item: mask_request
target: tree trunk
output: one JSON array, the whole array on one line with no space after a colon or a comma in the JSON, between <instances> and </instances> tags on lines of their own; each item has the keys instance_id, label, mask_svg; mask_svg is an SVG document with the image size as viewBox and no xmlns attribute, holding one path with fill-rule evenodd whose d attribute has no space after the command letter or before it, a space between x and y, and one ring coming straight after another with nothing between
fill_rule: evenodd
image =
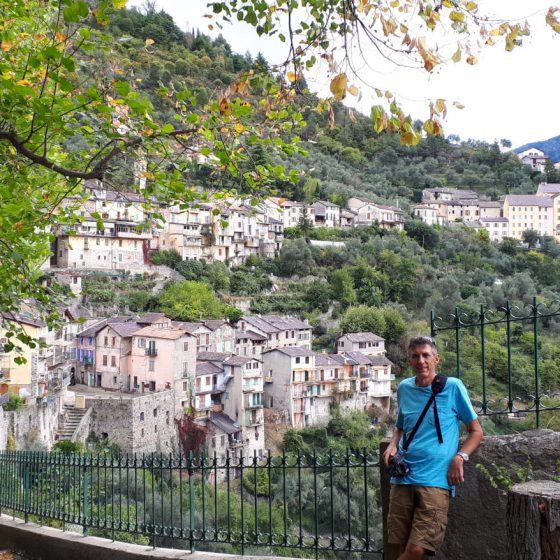
<instances>
[{"instance_id":1,"label":"tree trunk","mask_svg":"<svg viewBox=\"0 0 560 560\"><path fill-rule=\"evenodd\" d=\"M510 560L560 560L560 483L549 481L532 481L513 486L508 494L507 511L507 538Z\"/></svg>"}]
</instances>

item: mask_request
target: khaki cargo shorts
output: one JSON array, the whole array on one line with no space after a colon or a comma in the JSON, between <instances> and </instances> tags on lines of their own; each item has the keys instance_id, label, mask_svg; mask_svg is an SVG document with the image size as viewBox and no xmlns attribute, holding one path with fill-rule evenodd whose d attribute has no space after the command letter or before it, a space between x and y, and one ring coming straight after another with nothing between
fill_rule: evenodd
<instances>
[{"instance_id":1,"label":"khaki cargo shorts","mask_svg":"<svg viewBox=\"0 0 560 560\"><path fill-rule=\"evenodd\" d=\"M439 549L443 541L447 525L449 502L449 491L443 488L393 484L390 491L390 502L388 518L388 539L389 543L405 546L409 543L420 546L429 551L434 552Z\"/></svg>"}]
</instances>

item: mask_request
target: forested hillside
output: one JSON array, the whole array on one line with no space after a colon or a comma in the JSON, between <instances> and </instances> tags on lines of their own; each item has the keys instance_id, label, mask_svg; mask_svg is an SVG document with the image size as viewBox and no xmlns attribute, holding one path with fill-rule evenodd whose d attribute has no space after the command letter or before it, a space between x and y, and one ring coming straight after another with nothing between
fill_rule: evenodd
<instances>
[{"instance_id":1,"label":"forested hillside","mask_svg":"<svg viewBox=\"0 0 560 560\"><path fill-rule=\"evenodd\" d=\"M406 358L402 345L403 335L427 331L431 310L444 317L458 308L467 315L479 311L481 304L493 310L509 302L521 308L531 303L534 296L547 306L560 299L560 247L552 238L541 238L539 250L522 248L512 239L495 246L484 232L475 232L460 225L436 229L408 217L404 233L382 231L374 226L350 231L332 230L289 231L279 258L264 260L253 257L236 270L219 263L207 264L197 261L182 261L177 253L163 252L154 255L155 264L166 264L179 271L190 284L171 284L162 293L150 293L130 280L119 291L94 278L84 283L86 301L117 311L162 310L180 320L195 320L202 316L236 316L235 302L249 299L251 311L258 313L289 313L308 317L316 329L316 348L331 350L337 332L371 330L385 337L397 373L405 372ZM532 193L544 177L521 165L516 155L494 144L456 138L425 137L414 147L403 146L397 135L375 133L368 117L349 113L341 104L337 104L332 127L302 83L298 100L306 124L300 135L308 155L272 156L258 147L251 156L256 160L298 169L303 173L295 184L276 181L272 193L310 202L325 198L343 206L350 195L362 195L409 210L420 199L423 188L441 186L469 189L494 200L508 193ZM198 105L212 103L240 70L268 71L267 61L233 53L224 39L211 40L196 30L183 34L166 14L125 10L114 15L110 28L127 64L137 78L138 89L152 98L161 119L165 119L169 108L165 96L157 95L164 82L188 83ZM542 391L552 395L560 385L560 351L554 341L560 330L560 322L551 317L541 335ZM532 394L530 324L517 333L516 367L520 373L514 382L515 392L525 398ZM490 344L487 357L491 377L490 390L505 396L503 329L497 327L487 334ZM242 183L216 176L202 165L187 179L210 190L231 186L243 191ZM463 373L473 394L481 392L479 353L473 338L471 352L464 361ZM312 248L309 239L344 241L345 247ZM445 367L454 367L453 340L443 349ZM182 309L192 309L192 316L176 313L177 299L191 300ZM128 177L114 177L125 188Z\"/></svg>"},{"instance_id":2,"label":"forested hillside","mask_svg":"<svg viewBox=\"0 0 560 560\"><path fill-rule=\"evenodd\" d=\"M365 116L349 112L341 103L335 106L334 126L329 126L329 116L317 109L317 99L306 91L306 83L301 83L298 102L307 126L300 132L304 147L312 157L294 156L277 161L289 168L296 167L305 173L297 187L281 183L276 184L277 193L301 200L327 198L342 205L351 194L369 196L380 202L398 203L407 209L411 202L419 202L423 188L442 186L471 189L493 200L508 192L532 193L541 177L535 177L521 165L513 153L501 151L500 146L470 139L462 142L458 137L445 138L429 136L414 147L402 146L398 135L374 132L371 120ZM161 87L174 84L178 89L184 85L191 91L199 108L209 102L216 102L221 92L230 85L240 71L267 72L270 66L262 56L234 54L224 38L212 39L197 30L183 32L174 23L171 17L163 12L150 11L144 14L134 9L115 12L111 17L110 30L116 39L123 56L120 63L132 70L139 92L149 96L162 119L170 115L172 108L160 94ZM227 179L207 176L203 167L196 178L199 183L216 188L216 181L228 187ZM257 161L268 158L263 150L256 150L254 156ZM419 120L416 128L421 129L422 124Z\"/></svg>"}]
</instances>

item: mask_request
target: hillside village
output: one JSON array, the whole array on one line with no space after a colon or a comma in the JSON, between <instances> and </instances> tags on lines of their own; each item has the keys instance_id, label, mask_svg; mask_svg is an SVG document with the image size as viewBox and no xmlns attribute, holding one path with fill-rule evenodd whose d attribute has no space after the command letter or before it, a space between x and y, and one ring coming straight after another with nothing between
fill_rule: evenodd
<instances>
[{"instance_id":1,"label":"hillside village","mask_svg":"<svg viewBox=\"0 0 560 560\"><path fill-rule=\"evenodd\" d=\"M92 311L75 305L64 310L65 327L54 331L35 319L32 307L6 319L14 322L40 344L35 348L23 347L24 364L16 363L13 350L1 356L1 402L6 405L10 394L24 397L37 408L24 423L14 422L12 429L17 445L51 446L58 439L84 440L92 434L114 442L125 452L176 451L179 445L175 421L187 409L207 433L205 446L208 452L263 456L266 447L264 408L279 425L297 428L327 424L333 404L347 410L369 410L371 415L389 412L392 374L383 339L374 333L341 334L332 353L312 352L312 325L295 317L272 315L255 316L245 315L234 325L223 320L173 321L161 313L94 318ZM375 224L381 229L403 231L406 217L403 210L359 196L350 197L345 208L328 201L306 203L273 196L255 201L239 199L207 199L186 208L158 206L164 220L152 221L153 203L139 194L108 191L99 182L89 182L89 199L78 209L76 225L58 227L51 258L42 268L79 298L84 278L93 272L108 277L117 273L161 274L163 269L150 263L154 251L175 250L183 260L197 260L241 266L251 255L269 259L279 255L288 228L321 228L346 230ZM541 183L534 195L506 195L503 201L484 200L473 191L443 187L423 189L422 202L413 206L412 216L433 227L462 222L465 227L487 231L491 241L499 242L508 237L520 240L527 229L560 239L560 184ZM0 445L7 440L7 429L0 429Z\"/></svg>"}]
</instances>

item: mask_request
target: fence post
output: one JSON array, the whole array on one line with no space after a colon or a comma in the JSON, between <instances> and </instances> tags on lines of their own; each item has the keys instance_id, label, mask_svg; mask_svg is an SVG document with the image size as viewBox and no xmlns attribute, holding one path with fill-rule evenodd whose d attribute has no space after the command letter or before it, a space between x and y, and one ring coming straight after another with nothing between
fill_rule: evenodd
<instances>
[{"instance_id":1,"label":"fence post","mask_svg":"<svg viewBox=\"0 0 560 560\"><path fill-rule=\"evenodd\" d=\"M191 552L195 550L194 538L195 520L194 504L195 500L194 483L193 453L191 449L189 452L188 464L189 484L189 505L190 527L190 544Z\"/></svg>"},{"instance_id":2,"label":"fence post","mask_svg":"<svg viewBox=\"0 0 560 560\"><path fill-rule=\"evenodd\" d=\"M87 468L84 463L83 488L83 508L82 512L83 520L82 518L83 524L83 535L85 538L88 534L87 518L88 504L89 480Z\"/></svg>"},{"instance_id":3,"label":"fence post","mask_svg":"<svg viewBox=\"0 0 560 560\"><path fill-rule=\"evenodd\" d=\"M23 491L24 497L23 495L24 501L24 520L26 524L28 522L29 506L30 481L29 463L24 456L24 462Z\"/></svg>"},{"instance_id":4,"label":"fence post","mask_svg":"<svg viewBox=\"0 0 560 560\"><path fill-rule=\"evenodd\" d=\"M535 386L535 404L536 424L536 428L540 429L540 386L538 340L538 307L536 297L534 297L532 306L533 316L533 326L534 348L534 364Z\"/></svg>"}]
</instances>

